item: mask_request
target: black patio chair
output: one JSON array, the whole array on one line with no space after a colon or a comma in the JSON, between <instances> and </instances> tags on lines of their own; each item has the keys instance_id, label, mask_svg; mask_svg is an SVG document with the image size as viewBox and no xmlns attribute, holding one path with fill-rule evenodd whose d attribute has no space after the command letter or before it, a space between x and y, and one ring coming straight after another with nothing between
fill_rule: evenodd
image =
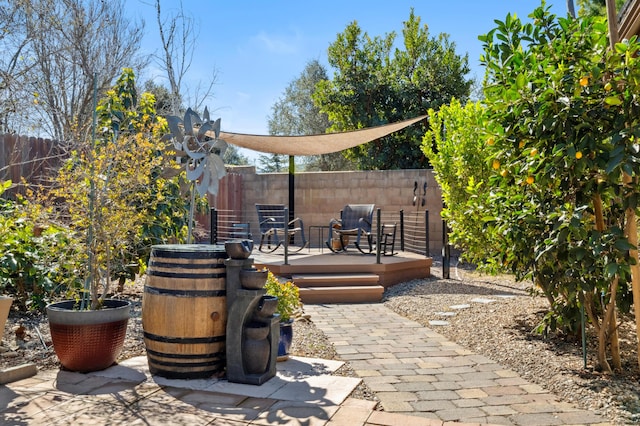
<instances>
[{"instance_id":1,"label":"black patio chair","mask_svg":"<svg viewBox=\"0 0 640 426\"><path fill-rule=\"evenodd\" d=\"M284 242L285 235L292 242L289 246L295 246L295 249L291 250L292 254L298 252L308 245L304 233L304 225L302 220L298 217L290 221L285 216L285 206L282 204L256 204L256 207L258 215L259 229L261 236L258 250L267 253L271 253L278 249ZM295 244L296 235L299 235L299 244ZM266 241L266 251L262 249Z\"/></svg>"},{"instance_id":2,"label":"black patio chair","mask_svg":"<svg viewBox=\"0 0 640 426\"><path fill-rule=\"evenodd\" d=\"M348 244L349 237L356 237L354 244L359 251L364 254L370 254L373 250L373 245L372 224L373 220L374 204L347 204L342 211L340 219L331 219L329 226L329 239L326 243L330 250L334 252L345 251ZM368 253L361 248L361 238L366 238L368 245ZM333 240L338 240L337 246L333 246Z\"/></svg>"}]
</instances>

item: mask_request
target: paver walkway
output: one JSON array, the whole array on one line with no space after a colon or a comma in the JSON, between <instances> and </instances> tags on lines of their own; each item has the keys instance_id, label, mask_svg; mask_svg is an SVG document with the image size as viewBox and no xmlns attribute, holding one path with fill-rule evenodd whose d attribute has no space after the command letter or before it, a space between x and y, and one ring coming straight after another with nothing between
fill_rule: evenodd
<instances>
[{"instance_id":1,"label":"paver walkway","mask_svg":"<svg viewBox=\"0 0 640 426\"><path fill-rule=\"evenodd\" d=\"M435 420L512 425L582 425L609 424L602 417L559 401L544 389L521 378L513 371L505 368L485 357L471 352L432 330L397 314L381 304L343 304L339 305L305 305L305 312L310 314L313 322L328 336L342 359L349 361L356 372L379 398L386 412L415 415Z\"/></svg>"}]
</instances>

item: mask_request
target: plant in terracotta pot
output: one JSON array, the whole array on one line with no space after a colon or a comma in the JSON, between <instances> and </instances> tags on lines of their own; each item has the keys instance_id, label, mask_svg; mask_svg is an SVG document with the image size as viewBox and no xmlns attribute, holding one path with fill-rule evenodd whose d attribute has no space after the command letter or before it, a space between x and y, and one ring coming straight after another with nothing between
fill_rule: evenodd
<instances>
[{"instance_id":1,"label":"plant in terracotta pot","mask_svg":"<svg viewBox=\"0 0 640 426\"><path fill-rule=\"evenodd\" d=\"M77 371L90 371L103 369L113 364L123 347L130 307L129 301L109 298L113 280L118 278L123 265L144 264L139 248L143 245L144 236L143 229L147 226L157 204L159 187L166 184L157 174L165 166L160 139L167 122L154 114L154 96L145 93L138 100L133 73L130 69L125 69L115 85L96 106L92 134L89 143L72 152L70 158L63 164L53 182L53 188L41 195L44 207L40 212L40 220L45 217L66 227L76 247L59 263L66 265L65 282L61 282L65 287L68 300L49 304L47 310L54 348L63 367ZM102 325L102 320L115 326L111 328ZM98 328L89 327L93 323L99 323ZM77 344L80 350L77 354L73 349Z\"/></svg>"},{"instance_id":2,"label":"plant in terracotta pot","mask_svg":"<svg viewBox=\"0 0 640 426\"><path fill-rule=\"evenodd\" d=\"M280 341L278 351L278 361L282 361L288 358L293 337L293 322L296 317L300 316L302 308L302 303L299 296L299 289L292 281L280 281L270 270L267 276L267 280L264 287L267 295L278 297L277 307L275 312L280 315Z\"/></svg>"}]
</instances>

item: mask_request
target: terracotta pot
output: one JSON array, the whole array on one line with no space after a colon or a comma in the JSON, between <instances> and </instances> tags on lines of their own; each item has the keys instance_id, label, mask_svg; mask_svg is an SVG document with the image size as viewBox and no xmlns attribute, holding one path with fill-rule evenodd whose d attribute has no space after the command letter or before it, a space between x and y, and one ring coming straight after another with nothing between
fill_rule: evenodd
<instances>
[{"instance_id":1,"label":"terracotta pot","mask_svg":"<svg viewBox=\"0 0 640 426\"><path fill-rule=\"evenodd\" d=\"M54 350L64 368L72 371L85 372L102 370L114 364L124 345L130 311L130 302L121 300L105 300L103 309L96 310L74 310L75 301L71 300L49 304L46 308Z\"/></svg>"}]
</instances>

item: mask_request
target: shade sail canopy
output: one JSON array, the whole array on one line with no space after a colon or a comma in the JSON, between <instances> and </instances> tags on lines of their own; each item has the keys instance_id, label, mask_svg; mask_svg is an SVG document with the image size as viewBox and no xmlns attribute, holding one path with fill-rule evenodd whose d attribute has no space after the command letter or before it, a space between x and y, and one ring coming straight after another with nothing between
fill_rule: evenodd
<instances>
[{"instance_id":1,"label":"shade sail canopy","mask_svg":"<svg viewBox=\"0 0 640 426\"><path fill-rule=\"evenodd\" d=\"M224 132L220 131L219 138L229 143L241 147L265 153L280 154L296 156L303 155L317 155L337 152L363 144L378 139L405 128L428 117L424 115L408 120L354 131L301 136L258 135ZM214 132L207 132L208 136L215 138Z\"/></svg>"}]
</instances>

